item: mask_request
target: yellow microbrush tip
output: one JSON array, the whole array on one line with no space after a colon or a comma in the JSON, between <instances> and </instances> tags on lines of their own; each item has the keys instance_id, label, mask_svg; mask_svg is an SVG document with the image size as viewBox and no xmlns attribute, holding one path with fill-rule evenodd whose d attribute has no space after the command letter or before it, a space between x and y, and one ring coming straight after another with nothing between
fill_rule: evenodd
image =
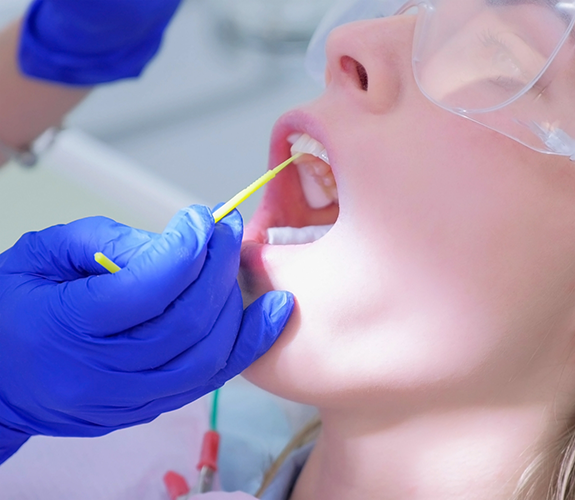
<instances>
[{"instance_id":1,"label":"yellow microbrush tip","mask_svg":"<svg viewBox=\"0 0 575 500\"><path fill-rule=\"evenodd\" d=\"M102 253L97 251L94 255L95 261L111 273L115 273L121 270L121 268L111 260Z\"/></svg>"},{"instance_id":2,"label":"yellow microbrush tip","mask_svg":"<svg viewBox=\"0 0 575 500\"><path fill-rule=\"evenodd\" d=\"M296 159L302 155L302 153L297 153L273 169L269 170L263 175L247 187L233 197L213 213L214 219L216 223L218 222L259 189L272 179L287 166Z\"/></svg>"}]
</instances>

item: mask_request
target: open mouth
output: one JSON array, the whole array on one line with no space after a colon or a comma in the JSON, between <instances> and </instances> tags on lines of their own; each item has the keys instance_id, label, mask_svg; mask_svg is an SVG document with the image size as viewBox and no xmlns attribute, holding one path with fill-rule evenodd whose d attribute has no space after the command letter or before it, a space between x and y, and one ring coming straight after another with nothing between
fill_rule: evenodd
<instances>
[{"instance_id":1,"label":"open mouth","mask_svg":"<svg viewBox=\"0 0 575 500\"><path fill-rule=\"evenodd\" d=\"M284 189L270 194L263 206L268 213L265 231L262 235L265 243L272 245L294 245L312 243L318 240L328 233L335 223L339 213L339 198L336 182L325 147L318 141L305 133L293 133L286 138L291 147L291 154L302 153L300 157L294 161L295 170L292 166L291 178L284 178ZM289 203L282 203L277 196L289 197ZM279 179L274 182L283 182Z\"/></svg>"}]
</instances>

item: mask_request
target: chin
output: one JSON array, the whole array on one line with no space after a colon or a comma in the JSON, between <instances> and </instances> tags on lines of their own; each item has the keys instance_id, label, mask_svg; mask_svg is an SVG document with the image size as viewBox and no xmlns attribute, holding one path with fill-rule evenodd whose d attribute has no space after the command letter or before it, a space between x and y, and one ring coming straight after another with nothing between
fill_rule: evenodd
<instances>
[{"instance_id":1,"label":"chin","mask_svg":"<svg viewBox=\"0 0 575 500\"><path fill-rule=\"evenodd\" d=\"M343 256L340 250L347 239L340 220L342 211L338 163L325 129L319 121L306 112L296 110L283 116L274 127L270 149L269 168L273 168L298 152L305 153L267 185L262 201L244 232L239 280L246 306L270 290L288 290L294 294L296 301L295 309L286 328L271 350L244 373L248 379L265 389L292 400L301 400L300 390L302 383L301 366L317 359L317 351L306 332L330 329L328 318L337 302L336 295L341 294L341 274L333 272L334 259L341 260ZM307 340L297 340L300 335Z\"/></svg>"}]
</instances>

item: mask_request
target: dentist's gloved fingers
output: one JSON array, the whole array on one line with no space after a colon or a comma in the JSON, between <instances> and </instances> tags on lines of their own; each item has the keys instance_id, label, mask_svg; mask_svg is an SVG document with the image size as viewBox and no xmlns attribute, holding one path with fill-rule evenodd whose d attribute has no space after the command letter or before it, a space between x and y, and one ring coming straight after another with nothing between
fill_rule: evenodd
<instances>
[{"instance_id":1,"label":"dentist's gloved fingers","mask_svg":"<svg viewBox=\"0 0 575 500\"><path fill-rule=\"evenodd\" d=\"M223 368L233 348L242 318L242 301L239 287L235 287L222 311L220 319L210 334L195 346L160 368L135 372L109 370L106 366L89 372L89 376L83 379L80 391L75 386L69 390L58 392L58 397L53 401L44 401L43 405L54 410L61 408L73 408L74 419L83 421L91 426L103 427L132 425L155 417L161 413L183 405L212 390L211 386L205 387L206 381ZM177 396L183 393L189 393L190 398L185 398L185 403L180 403L183 399ZM50 433L50 428L41 428L43 434Z\"/></svg>"},{"instance_id":2,"label":"dentist's gloved fingers","mask_svg":"<svg viewBox=\"0 0 575 500\"><path fill-rule=\"evenodd\" d=\"M59 294L54 294L51 307L56 319L71 330L92 335L111 335L128 329L162 314L177 297L196 280L204 264L208 243L214 228L213 216L207 207L193 206L179 212L161 236L152 240L145 250L130 260L125 268L114 274L105 274L60 284Z\"/></svg>"},{"instance_id":3,"label":"dentist's gloved fingers","mask_svg":"<svg viewBox=\"0 0 575 500\"><path fill-rule=\"evenodd\" d=\"M157 414L179 408L220 387L244 370L270 348L284 328L293 310L294 304L293 295L287 292L270 292L262 297L247 309L241 322L241 329L230 351L222 347L221 354L227 353L225 359L214 357L211 351L214 347L210 341L219 340L211 336L202 341L202 349L206 357L211 357L212 361L201 366L207 375L211 371L214 375L203 385L194 386L188 382L193 376L194 366L200 371L200 366L195 363L197 350L191 350L163 368L159 375L168 377L161 381L156 372L147 374L153 382L148 382L150 386L159 383L166 386L166 391L173 391L177 389L186 389L179 393L165 394L142 406L138 407L137 411L129 411L133 420L153 418ZM174 373L166 373L167 369L176 371ZM225 339L225 332L217 332L218 335L222 334ZM220 370L214 371L219 366Z\"/></svg>"},{"instance_id":4,"label":"dentist's gloved fingers","mask_svg":"<svg viewBox=\"0 0 575 500\"><path fill-rule=\"evenodd\" d=\"M0 264L4 273L21 273L34 275L58 282L74 280L96 274L109 273L94 260L94 253L100 251L114 259L122 266L151 242L158 235L126 226L104 217L90 217L64 225L55 226L36 232L27 233L20 238L14 246L0 255Z\"/></svg>"},{"instance_id":5,"label":"dentist's gloved fingers","mask_svg":"<svg viewBox=\"0 0 575 500\"><path fill-rule=\"evenodd\" d=\"M101 351L99 358L103 363L117 370L135 371L155 368L165 364L196 344L210 333L216 322L226 320L220 315L236 282L239 265L242 227L241 216L237 212L215 226L214 232L208 244L208 250L204 265L197 280L184 291L166 310L162 315L125 332L106 339L106 345L97 346ZM242 312L242 303L238 302L238 312Z\"/></svg>"},{"instance_id":6,"label":"dentist's gloved fingers","mask_svg":"<svg viewBox=\"0 0 575 500\"><path fill-rule=\"evenodd\" d=\"M235 344L240 327L243 313L241 292L237 283L233 288L210 334L195 345L164 365L152 371L143 374L145 382L149 388L149 400L163 398L176 395L203 387L217 373L224 368Z\"/></svg>"},{"instance_id":7,"label":"dentist's gloved fingers","mask_svg":"<svg viewBox=\"0 0 575 500\"><path fill-rule=\"evenodd\" d=\"M230 324L230 317L225 321L218 321L212 333L194 348L162 367L161 371L168 376L167 384L177 393L184 393L197 390L188 383L193 372L204 373L203 382L207 393L219 388L226 382L243 371L270 348L284 329L294 308L294 297L290 292L274 291L264 295L246 309L238 318L232 317L236 322L236 334L232 336L225 326ZM233 316L237 304L242 302L239 286L235 286L222 314L228 312ZM200 357L204 359L202 364L193 363ZM195 380L199 380L196 373ZM189 376L186 370L190 370ZM173 380L168 379L173 376Z\"/></svg>"},{"instance_id":8,"label":"dentist's gloved fingers","mask_svg":"<svg viewBox=\"0 0 575 500\"><path fill-rule=\"evenodd\" d=\"M205 385L192 388L184 392L158 398L144 405L125 411L125 420L134 424L149 420L161 413L177 409L217 389L241 372L262 355L271 347L287 323L294 307L294 296L287 292L270 292L262 297L246 310L237 339L222 369L217 372ZM181 372L182 377L187 377L186 372Z\"/></svg>"},{"instance_id":9,"label":"dentist's gloved fingers","mask_svg":"<svg viewBox=\"0 0 575 500\"><path fill-rule=\"evenodd\" d=\"M254 302L245 310L237 340L224 368L214 376L210 382L215 388L222 386L224 383L242 372L270 349L287 324L295 305L294 297L291 293L282 291L274 291L267 293Z\"/></svg>"},{"instance_id":10,"label":"dentist's gloved fingers","mask_svg":"<svg viewBox=\"0 0 575 500\"><path fill-rule=\"evenodd\" d=\"M160 414L183 406L214 390L241 371L270 347L285 325L293 308L293 296L284 292L275 292L268 294L247 309L242 320L241 299L238 287L234 288L212 333L199 343L160 369L137 372L108 372L101 366L96 370L90 370L80 386L76 383L57 392L57 399L52 393L43 395L42 401L47 410L42 419L35 421L32 433L59 435L102 435L114 429L150 421ZM63 412L73 408L69 419ZM75 361L81 365L82 358Z\"/></svg>"},{"instance_id":11,"label":"dentist's gloved fingers","mask_svg":"<svg viewBox=\"0 0 575 500\"><path fill-rule=\"evenodd\" d=\"M30 6L22 22L18 58L20 68L25 74L38 78L75 85L91 85L139 75L160 46L164 30L180 4L179 0L36 0Z\"/></svg>"},{"instance_id":12,"label":"dentist's gloved fingers","mask_svg":"<svg viewBox=\"0 0 575 500\"><path fill-rule=\"evenodd\" d=\"M142 7L142 0L36 0L34 10L28 15L34 15L38 18L35 24L42 28L40 35L50 40L69 39L83 35L81 43L90 37L95 37L94 26L99 27L100 37L92 42L88 50L79 44L78 51L87 55L100 52L107 52L115 49L119 45L129 45L143 37L149 30L158 30L166 24L175 12L179 2L171 0L166 0L162 2L147 2L149 6ZM63 11L73 15L74 23L66 23L66 18L62 16Z\"/></svg>"}]
</instances>

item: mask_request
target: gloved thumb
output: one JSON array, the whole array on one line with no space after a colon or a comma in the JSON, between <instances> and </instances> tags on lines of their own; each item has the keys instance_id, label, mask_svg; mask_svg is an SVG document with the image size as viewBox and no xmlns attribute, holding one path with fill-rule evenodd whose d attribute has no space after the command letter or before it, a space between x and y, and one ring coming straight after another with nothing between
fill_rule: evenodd
<instances>
[{"instance_id":1,"label":"gloved thumb","mask_svg":"<svg viewBox=\"0 0 575 500\"><path fill-rule=\"evenodd\" d=\"M293 311L295 303L294 297L290 292L282 291L272 291L262 296L245 310L239 334L226 365L212 380L214 387L219 387L229 380L242 372L270 349L284 329Z\"/></svg>"}]
</instances>

